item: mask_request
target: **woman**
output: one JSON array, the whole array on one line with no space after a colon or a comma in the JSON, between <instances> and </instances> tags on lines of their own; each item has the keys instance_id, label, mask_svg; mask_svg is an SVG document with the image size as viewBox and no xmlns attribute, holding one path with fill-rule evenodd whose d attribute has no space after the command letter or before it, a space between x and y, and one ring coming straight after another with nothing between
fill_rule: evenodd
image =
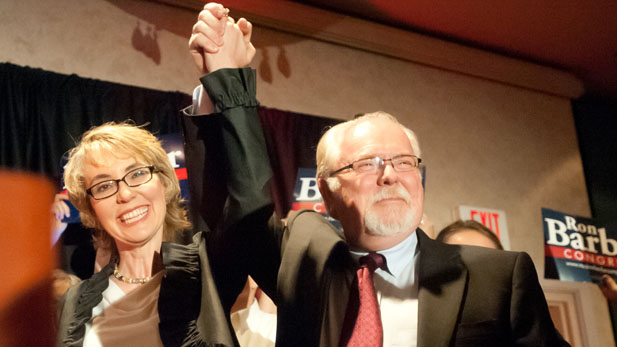
<instances>
[{"instance_id":1,"label":"woman","mask_svg":"<svg viewBox=\"0 0 617 347\"><path fill-rule=\"evenodd\" d=\"M224 134L215 137L224 143L226 159L216 164L223 177L233 171L233 178L226 183L228 194L224 216L212 233L196 233L192 245L184 246L162 241L172 240L175 233L190 226L180 196L179 183L160 143L151 133L130 123L108 123L85 132L79 144L70 152L64 177L70 199L79 211L83 224L94 229L97 247L111 250L111 262L89 279L69 289L60 302L58 345L67 346L135 345L160 346L238 345L230 329L229 312L233 298L240 292L247 273L232 267L242 268L244 255L225 252L227 245L217 243L217 230L222 229L228 234L240 233L251 226L253 215L269 215L269 211L259 211L268 200L264 193L269 174L267 164L242 170L248 161L267 161L263 137L259 131L253 136L234 137L236 126L259 127L258 120L235 116L248 103L256 105L253 77L246 75L246 96L227 95L227 87L218 83L219 76L242 73L237 70L227 69L211 73L202 80L209 85L210 105L217 105L218 114L201 117L182 117L186 136L205 136L187 131L187 123L209 121L229 123ZM219 57L206 61L210 72L222 67L234 67L235 61L224 54L235 54L221 46ZM227 26L226 40L243 42L244 32L230 20ZM191 168L189 162L189 175L203 175L195 168ZM226 12L221 8L217 20L226 20ZM226 63L230 66L216 65L217 60ZM244 125L236 122L252 122Z\"/></svg>"},{"instance_id":2,"label":"woman","mask_svg":"<svg viewBox=\"0 0 617 347\"><path fill-rule=\"evenodd\" d=\"M71 288L61 301L59 344L92 346L132 344L138 341L149 346L162 345L163 330L160 335L152 333L159 329L158 301L164 271L160 252L163 240L172 240L175 233L190 226L180 196L179 183L163 149L157 139L147 131L128 123L108 123L85 132L79 145L70 152L68 164L65 169L65 182L71 200L79 211L83 224L94 229L94 237L98 248L111 250L112 256L110 263L88 280ZM191 259L194 263L199 264L199 259Z\"/></svg>"}]
</instances>

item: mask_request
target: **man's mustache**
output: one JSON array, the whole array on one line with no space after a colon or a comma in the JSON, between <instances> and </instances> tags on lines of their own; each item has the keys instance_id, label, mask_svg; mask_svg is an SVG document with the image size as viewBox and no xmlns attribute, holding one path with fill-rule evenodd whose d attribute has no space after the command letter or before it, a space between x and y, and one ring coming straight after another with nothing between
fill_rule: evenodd
<instances>
[{"instance_id":1,"label":"man's mustache","mask_svg":"<svg viewBox=\"0 0 617 347\"><path fill-rule=\"evenodd\" d=\"M380 191L375 194L371 196L371 198L369 202L369 206L377 202L382 200L395 198L399 198L403 199L406 203L410 203L411 198L410 194L401 186L400 185L393 187L383 187Z\"/></svg>"}]
</instances>

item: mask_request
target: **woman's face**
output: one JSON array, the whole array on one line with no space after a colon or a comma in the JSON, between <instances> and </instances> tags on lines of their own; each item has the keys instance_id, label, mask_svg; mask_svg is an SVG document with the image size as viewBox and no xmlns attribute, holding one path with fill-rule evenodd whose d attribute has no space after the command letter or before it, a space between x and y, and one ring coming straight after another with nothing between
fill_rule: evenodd
<instances>
[{"instance_id":1,"label":"woman's face","mask_svg":"<svg viewBox=\"0 0 617 347\"><path fill-rule=\"evenodd\" d=\"M145 246L150 243L156 243L155 246L162 241L164 224L166 213L165 188L157 173L153 173L152 180L136 187L128 187L125 182L119 182L116 194L101 200L96 200L89 196L90 203L97 218L104 230L114 239L119 251ZM101 163L84 163L83 172L86 189L102 181L121 179L129 172L137 168L151 165L132 158L122 159L116 159L112 158Z\"/></svg>"}]
</instances>

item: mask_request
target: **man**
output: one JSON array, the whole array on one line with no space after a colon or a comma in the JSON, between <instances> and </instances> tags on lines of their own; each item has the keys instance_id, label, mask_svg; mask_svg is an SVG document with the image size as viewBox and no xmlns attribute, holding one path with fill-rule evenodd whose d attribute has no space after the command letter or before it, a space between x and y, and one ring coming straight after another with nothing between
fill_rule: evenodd
<instances>
[{"instance_id":1,"label":"man","mask_svg":"<svg viewBox=\"0 0 617 347\"><path fill-rule=\"evenodd\" d=\"M431 240L419 228L423 206L423 190L419 171L420 151L414 135L389 115L379 112L337 125L324 134L317 147L317 174L319 188L330 214L341 222L344 232L343 236L319 214L309 211L297 212L284 224L274 216L268 223L256 219L253 231L244 235L223 235L233 242L241 240L250 247L236 248L239 267L244 267L278 306L277 346L327 346L346 345L353 340L357 331L347 329L365 321L353 315L363 310L362 285L367 281L358 277L358 260L372 251L385 256L385 264L371 276L376 293L367 296L379 305L376 321L363 330L376 329L378 341L368 345L368 339L361 338L360 345L425 346L555 346L568 345L555 330L531 260L527 254L447 245ZM200 71L206 73L203 62L216 57L217 46L229 44L224 32L227 19L220 4L208 4L195 25L189 46ZM255 129L226 128L221 131L233 133L236 138L254 143ZM228 82L237 84L239 96L247 91L237 77L230 77ZM200 115L200 91L196 90L193 112ZM256 118L254 107L246 107L246 118ZM199 140L187 139L187 147L199 146ZM187 150L187 162L201 160ZM209 149L210 153L234 154L222 149ZM349 309L348 304L360 300L360 308ZM237 285L218 289L235 292ZM209 130L199 127L188 132L197 133ZM240 67L245 65L233 63L227 67ZM240 46L238 57L244 57ZM244 35L250 38L250 29Z\"/></svg>"}]
</instances>

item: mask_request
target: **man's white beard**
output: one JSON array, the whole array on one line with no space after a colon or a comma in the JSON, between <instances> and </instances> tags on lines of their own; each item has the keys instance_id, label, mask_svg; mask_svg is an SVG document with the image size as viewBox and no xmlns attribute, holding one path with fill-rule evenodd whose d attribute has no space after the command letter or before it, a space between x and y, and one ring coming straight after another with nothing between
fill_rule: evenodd
<instances>
[{"instance_id":1,"label":"man's white beard","mask_svg":"<svg viewBox=\"0 0 617 347\"><path fill-rule=\"evenodd\" d=\"M374 204L379 201L388 198L393 198L398 197L403 198L409 205L411 198L409 194L401 185L394 188L384 188L378 193L372 196L365 214L365 227L368 234L378 236L388 236L397 234L407 232L414 227L414 223L417 219L417 211L409 207L402 216L396 208L392 211L387 211L386 217L380 218L377 211L375 211Z\"/></svg>"}]
</instances>

